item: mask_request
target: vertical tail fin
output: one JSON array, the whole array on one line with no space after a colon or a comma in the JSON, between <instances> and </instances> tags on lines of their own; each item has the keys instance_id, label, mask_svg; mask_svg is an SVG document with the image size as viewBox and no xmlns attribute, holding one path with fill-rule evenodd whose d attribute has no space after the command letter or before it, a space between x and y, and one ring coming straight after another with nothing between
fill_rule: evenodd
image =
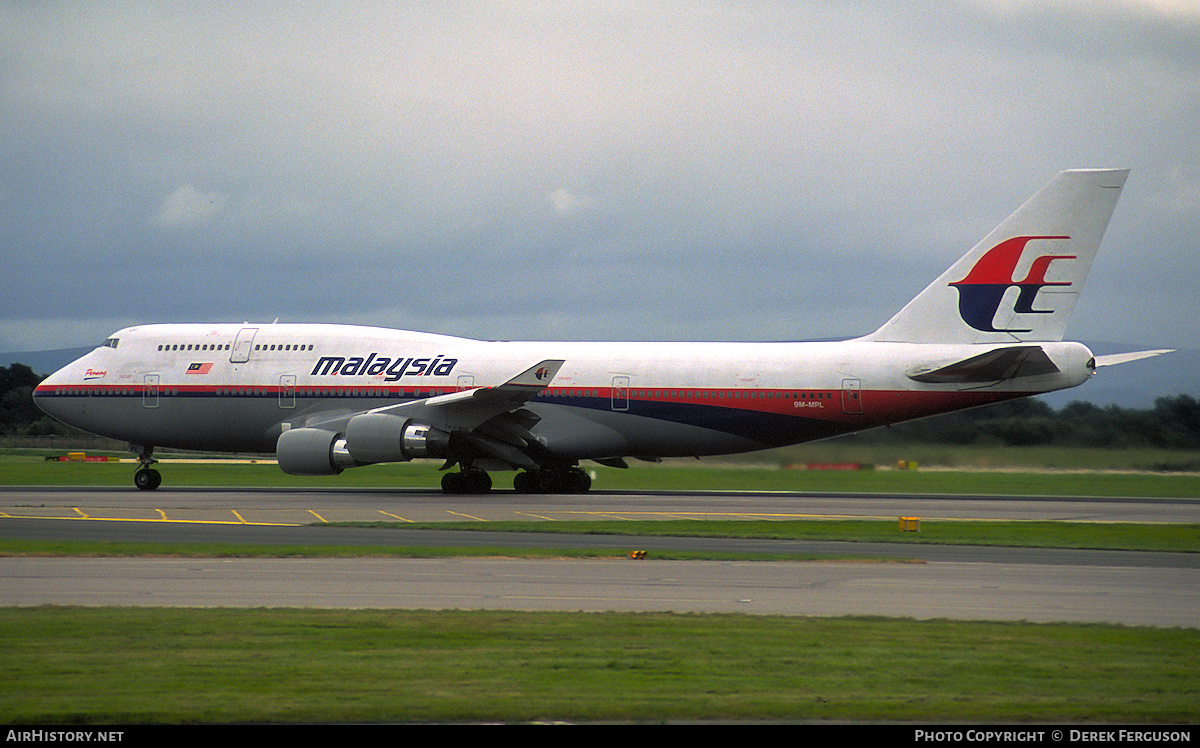
<instances>
[{"instance_id":1,"label":"vertical tail fin","mask_svg":"<svg viewBox=\"0 0 1200 748\"><path fill-rule=\"evenodd\" d=\"M1128 169L1063 171L866 340L926 343L1006 343L1018 341L1061 341L1070 315L1128 175Z\"/></svg>"}]
</instances>

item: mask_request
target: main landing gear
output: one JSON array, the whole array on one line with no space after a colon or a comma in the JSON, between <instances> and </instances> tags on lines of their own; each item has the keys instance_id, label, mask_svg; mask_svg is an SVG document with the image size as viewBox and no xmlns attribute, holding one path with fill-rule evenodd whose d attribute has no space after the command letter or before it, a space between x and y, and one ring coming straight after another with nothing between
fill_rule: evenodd
<instances>
[{"instance_id":1,"label":"main landing gear","mask_svg":"<svg viewBox=\"0 0 1200 748\"><path fill-rule=\"evenodd\" d=\"M513 481L515 490L519 493L536 493L551 494L574 493L585 493L589 491L591 486L591 478L587 472L578 467L554 470L523 471L517 474Z\"/></svg>"},{"instance_id":2,"label":"main landing gear","mask_svg":"<svg viewBox=\"0 0 1200 748\"><path fill-rule=\"evenodd\" d=\"M477 494L490 492L492 485L492 481L488 473L483 470L472 468L462 470L461 472L447 473L443 475L441 482L443 492L447 494Z\"/></svg>"},{"instance_id":3,"label":"main landing gear","mask_svg":"<svg viewBox=\"0 0 1200 748\"><path fill-rule=\"evenodd\" d=\"M550 494L587 493L591 487L591 478L587 472L578 467L561 469L548 469L518 472L513 481L514 489L520 494ZM458 472L444 474L441 481L442 491L447 494L488 494L492 488L492 480L488 473L478 468L469 468Z\"/></svg>"},{"instance_id":4,"label":"main landing gear","mask_svg":"<svg viewBox=\"0 0 1200 748\"><path fill-rule=\"evenodd\" d=\"M158 461L152 458L153 446L139 448L139 467L134 476L134 485L141 490L153 490L158 488L162 481L161 473L150 466Z\"/></svg>"}]
</instances>

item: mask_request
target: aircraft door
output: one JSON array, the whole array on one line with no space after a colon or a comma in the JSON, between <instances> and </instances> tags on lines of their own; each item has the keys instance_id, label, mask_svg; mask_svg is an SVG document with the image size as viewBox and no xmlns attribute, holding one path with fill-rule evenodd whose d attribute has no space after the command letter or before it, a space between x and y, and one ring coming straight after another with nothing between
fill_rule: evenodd
<instances>
[{"instance_id":1,"label":"aircraft door","mask_svg":"<svg viewBox=\"0 0 1200 748\"><path fill-rule=\"evenodd\" d=\"M861 397L861 380L848 378L842 380L842 403L844 413L851 414L859 414L863 413L863 409Z\"/></svg>"},{"instance_id":2,"label":"aircraft door","mask_svg":"<svg viewBox=\"0 0 1200 748\"><path fill-rule=\"evenodd\" d=\"M237 335L231 352L230 359L230 363L244 363L249 361L254 339L258 331L258 328L243 328Z\"/></svg>"},{"instance_id":3,"label":"aircraft door","mask_svg":"<svg viewBox=\"0 0 1200 748\"><path fill-rule=\"evenodd\" d=\"M296 404L295 395L297 376L292 374L285 374L280 376L278 395L279 408L294 408Z\"/></svg>"},{"instance_id":4,"label":"aircraft door","mask_svg":"<svg viewBox=\"0 0 1200 748\"><path fill-rule=\"evenodd\" d=\"M626 376L614 376L612 380L611 407L612 411L627 411L629 408L629 397L630 377Z\"/></svg>"},{"instance_id":5,"label":"aircraft door","mask_svg":"<svg viewBox=\"0 0 1200 748\"><path fill-rule=\"evenodd\" d=\"M143 402L144 408L157 408L160 382L160 375L156 373L144 375Z\"/></svg>"}]
</instances>

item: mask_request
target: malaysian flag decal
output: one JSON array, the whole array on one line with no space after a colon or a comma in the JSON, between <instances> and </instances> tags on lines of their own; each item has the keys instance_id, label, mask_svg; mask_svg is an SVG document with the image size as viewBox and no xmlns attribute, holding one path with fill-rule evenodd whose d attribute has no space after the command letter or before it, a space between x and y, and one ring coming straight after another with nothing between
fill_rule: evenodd
<instances>
[{"instance_id":1,"label":"malaysian flag decal","mask_svg":"<svg viewBox=\"0 0 1200 748\"><path fill-rule=\"evenodd\" d=\"M187 374L208 374L213 365L212 363L192 363L188 366Z\"/></svg>"}]
</instances>

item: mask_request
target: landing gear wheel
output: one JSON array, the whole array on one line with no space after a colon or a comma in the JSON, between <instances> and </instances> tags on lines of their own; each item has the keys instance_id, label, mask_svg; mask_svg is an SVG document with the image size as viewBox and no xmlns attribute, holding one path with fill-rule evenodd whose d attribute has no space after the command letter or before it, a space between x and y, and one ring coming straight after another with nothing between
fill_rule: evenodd
<instances>
[{"instance_id":1,"label":"landing gear wheel","mask_svg":"<svg viewBox=\"0 0 1200 748\"><path fill-rule=\"evenodd\" d=\"M566 483L569 491L573 493L586 493L590 490L592 482L590 475L584 470L580 468L574 468L566 473Z\"/></svg>"},{"instance_id":2,"label":"landing gear wheel","mask_svg":"<svg viewBox=\"0 0 1200 748\"><path fill-rule=\"evenodd\" d=\"M561 471L547 472L543 474L544 493L585 493L589 491L591 486L591 479L587 472L577 467Z\"/></svg>"},{"instance_id":3,"label":"landing gear wheel","mask_svg":"<svg viewBox=\"0 0 1200 748\"><path fill-rule=\"evenodd\" d=\"M537 473L526 471L521 471L515 476L513 482L514 488L517 493L526 494L539 493L540 489L538 475Z\"/></svg>"},{"instance_id":4,"label":"landing gear wheel","mask_svg":"<svg viewBox=\"0 0 1200 748\"><path fill-rule=\"evenodd\" d=\"M162 479L161 475L157 470L149 468L137 470L134 477L134 482L138 489L145 490L155 490L160 486Z\"/></svg>"},{"instance_id":5,"label":"landing gear wheel","mask_svg":"<svg viewBox=\"0 0 1200 748\"><path fill-rule=\"evenodd\" d=\"M492 487L492 480L486 471L475 469L469 469L456 473L446 473L441 480L442 489L445 494L485 494L490 492Z\"/></svg>"},{"instance_id":6,"label":"landing gear wheel","mask_svg":"<svg viewBox=\"0 0 1200 748\"><path fill-rule=\"evenodd\" d=\"M576 467L563 470L550 470L530 471L518 473L514 479L514 489L519 493L541 493L545 494L586 493L591 489L591 479L588 473L580 468Z\"/></svg>"},{"instance_id":7,"label":"landing gear wheel","mask_svg":"<svg viewBox=\"0 0 1200 748\"><path fill-rule=\"evenodd\" d=\"M441 486L444 493L449 494L457 494L464 493L465 480L462 473L445 473L441 480Z\"/></svg>"},{"instance_id":8,"label":"landing gear wheel","mask_svg":"<svg viewBox=\"0 0 1200 748\"><path fill-rule=\"evenodd\" d=\"M153 457L154 446L140 446L131 444L130 448L138 452L139 469L135 472L134 481L136 487L141 490L155 490L160 486L162 479L161 474L150 466L157 462Z\"/></svg>"}]
</instances>

